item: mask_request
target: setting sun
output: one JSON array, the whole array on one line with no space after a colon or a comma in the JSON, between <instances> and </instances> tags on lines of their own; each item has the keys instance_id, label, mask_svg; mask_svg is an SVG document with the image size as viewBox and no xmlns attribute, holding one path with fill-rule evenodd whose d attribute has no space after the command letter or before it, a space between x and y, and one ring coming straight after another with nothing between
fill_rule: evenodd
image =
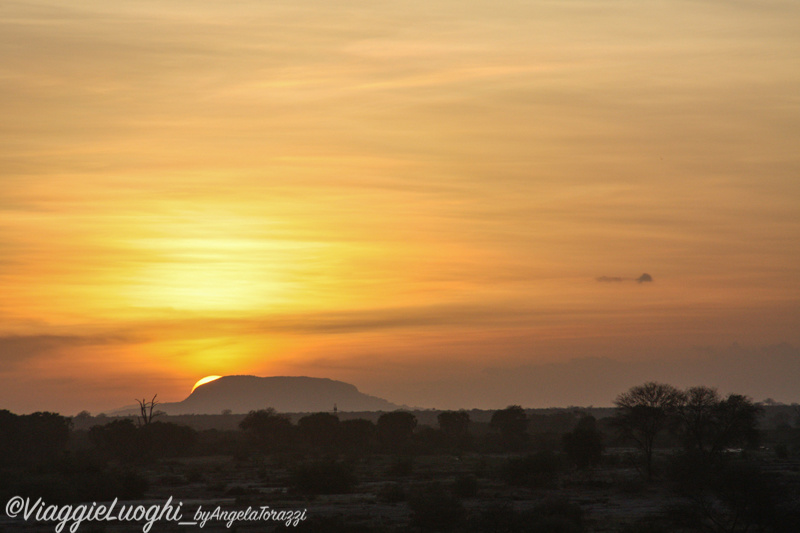
<instances>
[{"instance_id":1,"label":"setting sun","mask_svg":"<svg viewBox=\"0 0 800 533\"><path fill-rule=\"evenodd\" d=\"M192 393L198 387L221 378L223 376L215 375L211 375L213 376L208 376L201 379L196 382L192 389Z\"/></svg>"}]
</instances>

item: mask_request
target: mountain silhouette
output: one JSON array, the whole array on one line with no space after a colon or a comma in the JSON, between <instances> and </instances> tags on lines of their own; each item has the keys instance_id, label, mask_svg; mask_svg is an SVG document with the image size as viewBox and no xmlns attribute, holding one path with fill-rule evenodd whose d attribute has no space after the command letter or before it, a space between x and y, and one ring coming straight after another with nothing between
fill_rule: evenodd
<instances>
[{"instance_id":1,"label":"mountain silhouette","mask_svg":"<svg viewBox=\"0 0 800 533\"><path fill-rule=\"evenodd\" d=\"M275 377L261 377L246 375L225 376L197 387L187 398L180 402L158 404L156 409L171 414L218 414L225 410L229 410L234 413L246 413L250 411L271 407L280 412L311 412L332 411L335 405L340 411L388 411L398 409L399 406L380 398L361 393L354 385L325 378L279 376Z\"/></svg>"}]
</instances>

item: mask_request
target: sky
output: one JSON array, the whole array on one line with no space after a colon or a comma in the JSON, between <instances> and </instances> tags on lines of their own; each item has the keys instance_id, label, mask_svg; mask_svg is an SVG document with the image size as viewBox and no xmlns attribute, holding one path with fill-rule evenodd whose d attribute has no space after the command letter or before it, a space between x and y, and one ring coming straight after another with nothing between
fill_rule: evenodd
<instances>
[{"instance_id":1,"label":"sky","mask_svg":"<svg viewBox=\"0 0 800 533\"><path fill-rule=\"evenodd\" d=\"M688 387L699 384L785 402L800 402L800 47L800 2L777 0L372 1L50 0L5 1L0 9L0 407L16 412L108 410L157 393L161 401L180 401L204 375L302 375L342 380L398 404L441 408L612 404L615 395L650 378Z\"/></svg>"}]
</instances>

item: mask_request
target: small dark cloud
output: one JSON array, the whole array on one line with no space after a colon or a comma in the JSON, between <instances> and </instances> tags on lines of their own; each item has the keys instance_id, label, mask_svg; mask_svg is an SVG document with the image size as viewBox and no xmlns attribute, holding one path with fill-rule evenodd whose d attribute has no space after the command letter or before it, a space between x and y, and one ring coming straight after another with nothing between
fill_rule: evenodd
<instances>
[{"instance_id":1,"label":"small dark cloud","mask_svg":"<svg viewBox=\"0 0 800 533\"><path fill-rule=\"evenodd\" d=\"M595 281L601 282L614 283L626 281L635 281L639 283L649 282L653 282L653 279L651 275L647 273L643 273L640 277L636 278L626 278L613 276L605 276L597 277Z\"/></svg>"}]
</instances>

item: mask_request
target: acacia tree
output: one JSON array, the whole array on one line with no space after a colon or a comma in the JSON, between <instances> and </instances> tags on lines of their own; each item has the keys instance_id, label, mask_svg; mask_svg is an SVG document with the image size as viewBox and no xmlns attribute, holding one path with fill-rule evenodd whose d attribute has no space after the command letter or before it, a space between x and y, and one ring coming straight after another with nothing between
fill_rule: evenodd
<instances>
[{"instance_id":1,"label":"acacia tree","mask_svg":"<svg viewBox=\"0 0 800 533\"><path fill-rule=\"evenodd\" d=\"M750 399L742 395L732 394L723 399L715 389L701 386L688 389L686 393L686 400L679 410L679 415L687 448L706 456L717 455L730 446L753 444L758 436L756 425L762 409Z\"/></svg>"},{"instance_id":2,"label":"acacia tree","mask_svg":"<svg viewBox=\"0 0 800 533\"><path fill-rule=\"evenodd\" d=\"M417 420L415 414L405 411L400 410L382 414L377 421L377 432L379 443L384 449L391 450L400 450L409 445L412 439L413 433L417 425Z\"/></svg>"},{"instance_id":3,"label":"acacia tree","mask_svg":"<svg viewBox=\"0 0 800 533\"><path fill-rule=\"evenodd\" d=\"M342 449L350 453L354 453L359 455L366 454L374 448L376 437L376 425L371 421L364 419L352 419L340 422L339 429L339 433Z\"/></svg>"},{"instance_id":4,"label":"acacia tree","mask_svg":"<svg viewBox=\"0 0 800 533\"><path fill-rule=\"evenodd\" d=\"M686 392L686 400L679 410L679 415L685 442L687 448L702 451L706 450L711 439L710 433L712 420L716 409L721 400L716 389L701 386L689 388Z\"/></svg>"},{"instance_id":5,"label":"acacia tree","mask_svg":"<svg viewBox=\"0 0 800 533\"><path fill-rule=\"evenodd\" d=\"M586 470L599 464L602 456L603 446L601 432L597 429L596 420L593 416L587 415L580 419L574 430L565 434L562 439L563 447L570 461L576 465L580 470Z\"/></svg>"},{"instance_id":6,"label":"acacia tree","mask_svg":"<svg viewBox=\"0 0 800 533\"><path fill-rule=\"evenodd\" d=\"M653 471L652 464L655 439L668 425L685 401L685 394L671 385L654 382L648 382L640 386L633 387L628 391L619 395L614 402L617 409L614 419L614 423L621 437L635 443L643 453L646 473L648 479L652 479Z\"/></svg>"},{"instance_id":7,"label":"acacia tree","mask_svg":"<svg viewBox=\"0 0 800 533\"><path fill-rule=\"evenodd\" d=\"M272 407L255 411L250 411L248 415L240 422L239 427L247 436L251 443L256 449L267 452L272 452L288 444L289 438L293 428L290 420L285 415L279 414Z\"/></svg>"},{"instance_id":8,"label":"acacia tree","mask_svg":"<svg viewBox=\"0 0 800 533\"><path fill-rule=\"evenodd\" d=\"M499 431L504 447L509 450L516 451L522 449L528 438L527 428L528 424L528 418L523 408L518 405L513 405L493 413L490 423L490 427L495 430Z\"/></svg>"},{"instance_id":9,"label":"acacia tree","mask_svg":"<svg viewBox=\"0 0 800 533\"><path fill-rule=\"evenodd\" d=\"M325 412L320 412L305 416L299 419L297 425L299 436L303 445L318 451L325 450L331 450L337 446L339 441L340 422L337 416L333 414Z\"/></svg>"}]
</instances>

